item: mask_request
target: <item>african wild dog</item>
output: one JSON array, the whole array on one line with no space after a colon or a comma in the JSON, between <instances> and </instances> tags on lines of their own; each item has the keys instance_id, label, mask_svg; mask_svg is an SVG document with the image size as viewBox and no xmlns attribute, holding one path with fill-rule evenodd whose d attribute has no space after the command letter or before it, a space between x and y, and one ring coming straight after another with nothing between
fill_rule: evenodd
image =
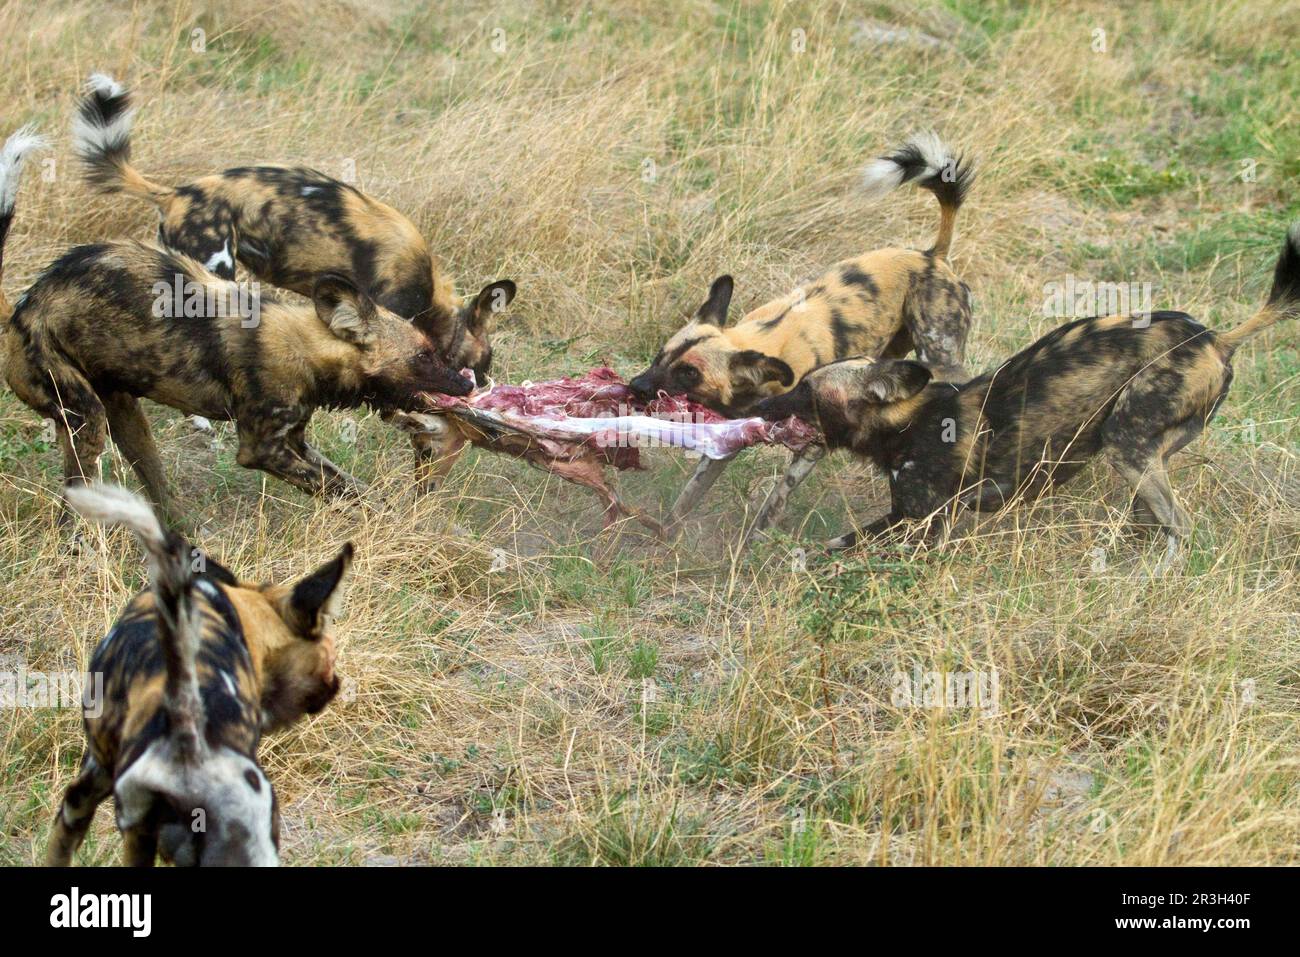
<instances>
[{"instance_id":1,"label":"african wild dog","mask_svg":"<svg viewBox=\"0 0 1300 957\"><path fill-rule=\"evenodd\" d=\"M893 531L909 520L920 520L928 530L943 522L954 504L990 511L1066 482L1099 452L1133 488L1135 517L1164 531L1167 547L1161 570L1177 556L1178 540L1190 532L1190 520L1175 499L1167 473L1168 458L1198 436L1226 396L1232 377L1231 357L1244 340L1296 312L1300 302L1300 226L1290 230L1276 267L1268 303L1249 321L1227 332L1212 332L1182 312L1157 312L1148 317L1116 316L1080 319L1059 327L990 372L959 385L931 381L930 370L915 361L846 360L813 370L790 393L759 402L756 412L774 421L793 414L819 425L831 448L848 448L874 462L890 478L891 512L865 529L867 536ZM853 546L858 537L853 532L831 542L831 548Z\"/></svg>"},{"instance_id":2,"label":"african wild dog","mask_svg":"<svg viewBox=\"0 0 1300 957\"><path fill-rule=\"evenodd\" d=\"M343 276L321 276L313 289L314 305L282 303L216 277L192 259L139 242L120 241L75 247L47 268L16 304L7 324L6 380L19 397L42 416L53 420L63 454L66 483L79 483L95 477L108 431L160 509L167 509L167 487L162 465L138 398L148 398L191 415L236 422L239 440L237 460L244 467L261 469L305 491L335 495L358 492L357 482L305 442L305 430L317 407L353 408L368 405L383 413L425 409L421 394L430 391L465 396L473 386L436 359L433 344L414 326L371 301ZM196 301L201 317L186 318Z\"/></svg>"},{"instance_id":3,"label":"african wild dog","mask_svg":"<svg viewBox=\"0 0 1300 957\"><path fill-rule=\"evenodd\" d=\"M244 585L216 561L196 551L181 535L163 529L145 501L115 486L80 486L67 489L68 502L89 520L126 526L138 537L148 554L151 588L135 597L91 656L90 671L103 676L103 712L85 719L87 742L78 776L61 801L47 848L47 865L68 866L100 803L112 794L127 865L151 866L160 850L164 859L182 865L275 865L278 861L279 819L275 791L256 759L261 734L322 710L340 689L330 625L352 557L350 544L334 559L294 585Z\"/></svg>"},{"instance_id":4,"label":"african wild dog","mask_svg":"<svg viewBox=\"0 0 1300 957\"><path fill-rule=\"evenodd\" d=\"M119 192L151 202L160 210L159 244L196 259L221 278L233 281L237 262L261 280L310 297L322 275L344 275L371 301L403 318L409 319L437 345L439 353L453 368L472 368L481 382L491 364L490 323L513 299L517 288L511 280L495 280L470 299L459 300L415 226L401 213L351 186L312 169L269 165L232 168L175 188L150 180L130 164L132 111L129 92L110 77L94 74L73 126L74 147L91 185L103 192Z\"/></svg>"},{"instance_id":5,"label":"african wild dog","mask_svg":"<svg viewBox=\"0 0 1300 957\"><path fill-rule=\"evenodd\" d=\"M661 393L682 394L729 416L747 415L759 400L785 392L814 367L850 357L901 357L913 350L946 380L963 381L966 340L971 326L971 293L947 263L957 214L974 179L974 168L932 134L917 134L892 153L878 158L864 169L863 179L869 195L881 195L909 181L935 194L940 206L940 227L933 246L925 251L886 247L840 262L818 278L802 283L794 292L759 307L734 326L725 325L734 282L728 275L717 279L695 317L667 342L649 368L629 383L646 400ZM725 467L726 461L704 460L673 509L674 522L690 510ZM814 446L804 461L797 460L786 480L787 495L824 451Z\"/></svg>"}]
</instances>

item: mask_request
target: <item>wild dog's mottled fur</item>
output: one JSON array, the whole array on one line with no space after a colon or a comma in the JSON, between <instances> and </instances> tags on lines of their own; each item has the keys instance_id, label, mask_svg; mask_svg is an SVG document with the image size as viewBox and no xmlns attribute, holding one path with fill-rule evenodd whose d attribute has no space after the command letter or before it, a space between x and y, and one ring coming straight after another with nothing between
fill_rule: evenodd
<instances>
[{"instance_id":1,"label":"wild dog's mottled fur","mask_svg":"<svg viewBox=\"0 0 1300 957\"><path fill-rule=\"evenodd\" d=\"M68 788L57 815L47 849L47 864L67 865L83 839L98 805L112 793L125 848L125 864L151 866L158 851L178 865L276 864L279 824L274 792L256 759L261 734L323 709L339 689L333 638L327 628L353 553L347 544L338 557L293 586L241 584L226 568L191 547L183 537L163 529L145 502L115 487L80 486L68 489L69 503L95 522L127 525L142 542L149 557L151 589L136 596L92 655L89 672L103 677L102 710L85 720L87 743L77 780Z\"/></svg>"},{"instance_id":2,"label":"wild dog's mottled fur","mask_svg":"<svg viewBox=\"0 0 1300 957\"><path fill-rule=\"evenodd\" d=\"M1146 525L1153 523L1167 535L1171 554L1191 524L1174 497L1167 474L1167 459L1199 435L1226 395L1232 378L1231 355L1246 338L1295 312L1300 302L1300 224L1291 229L1277 264L1268 304L1254 317L1236 329L1216 334L1180 312L1157 312L1148 318L1121 316L1075 320L1055 330L992 371L961 385L931 382L930 371L916 362L852 360L827 365L806 376L793 391L758 404L758 414L776 420L794 413L820 425L830 447L850 449L870 459L890 477L891 511L866 529L869 535L886 531L906 521L939 518L954 501L980 510L997 509L1022 496L1031 497L1074 476L1090 457L1100 452L1135 490L1135 508ZM857 540L851 533L832 544L850 546Z\"/></svg>"},{"instance_id":3,"label":"wild dog's mottled fur","mask_svg":"<svg viewBox=\"0 0 1300 957\"><path fill-rule=\"evenodd\" d=\"M382 411L424 408L419 396L425 390L467 395L471 384L437 361L432 343L413 325L371 302L342 277L322 277L314 289L315 305L292 305L261 297L255 323L236 311L191 318L158 318L159 289L174 290L179 281L213 293L214 303L233 302L240 290L185 257L138 242L114 242L75 247L44 271L17 304L7 325L6 381L24 402L55 423L65 462L65 480L73 484L95 477L107 430L161 509L168 498L162 465L137 399L142 397L209 419L236 420L239 438L238 463L263 470L306 491L340 494L356 490L354 481L305 442L305 428L316 407L355 407L365 404Z\"/></svg>"},{"instance_id":4,"label":"wild dog's mottled fur","mask_svg":"<svg viewBox=\"0 0 1300 957\"><path fill-rule=\"evenodd\" d=\"M482 380L491 365L490 322L515 297L515 283L503 279L488 285L475 297L460 301L415 226L396 210L353 187L314 170L270 165L234 168L173 188L148 179L130 164L131 109L129 92L110 78L96 74L74 124L74 142L90 183L103 192L122 192L151 202L160 210L159 243L198 260L223 279L234 279L237 261L263 281L310 296L318 278L328 274L347 275L368 298L401 317L411 319L439 348L441 355L455 368L471 367Z\"/></svg>"},{"instance_id":5,"label":"wild dog's mottled fur","mask_svg":"<svg viewBox=\"0 0 1300 957\"><path fill-rule=\"evenodd\" d=\"M744 415L758 400L785 392L814 367L849 357L903 356L913 349L947 379L960 380L971 319L970 294L946 261L953 234L953 222L973 179L973 169L931 135L921 135L869 166L863 175L871 192L880 192L910 181L936 194L941 206L941 226L933 248L924 252L889 247L840 262L820 277L800 285L794 293L760 306L733 327L725 327L732 290L731 277L719 277L696 317L668 341L649 368L630 383L644 397L651 398L660 392L682 393L727 415Z\"/></svg>"}]
</instances>

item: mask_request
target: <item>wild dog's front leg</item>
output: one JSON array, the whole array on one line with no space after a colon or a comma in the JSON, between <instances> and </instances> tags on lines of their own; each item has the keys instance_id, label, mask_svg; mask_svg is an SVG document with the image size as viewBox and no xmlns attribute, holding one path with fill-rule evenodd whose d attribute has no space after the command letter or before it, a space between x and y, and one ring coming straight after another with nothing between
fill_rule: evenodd
<instances>
[{"instance_id":1,"label":"wild dog's front leg","mask_svg":"<svg viewBox=\"0 0 1300 957\"><path fill-rule=\"evenodd\" d=\"M828 541L825 546L828 552L833 552L852 549L859 545L874 542L884 545L898 541L904 534L917 527L917 520L891 513L866 526L861 532L849 532ZM938 531L944 527L944 520L936 515L920 525L920 537L924 540L934 539Z\"/></svg>"},{"instance_id":2,"label":"wild dog's front leg","mask_svg":"<svg viewBox=\"0 0 1300 957\"><path fill-rule=\"evenodd\" d=\"M286 438L290 447L309 463L326 484L326 494L338 494L358 496L364 491L364 484L336 465L306 441L306 433L307 419L303 419L298 425Z\"/></svg>"},{"instance_id":3,"label":"wild dog's front leg","mask_svg":"<svg viewBox=\"0 0 1300 957\"><path fill-rule=\"evenodd\" d=\"M747 546L754 533L764 530L781 518L790 496L808 476L827 451L826 446L819 444L814 444L807 447L795 455L782 478L766 497L753 524L746 534L742 547Z\"/></svg>"},{"instance_id":4,"label":"wild dog's front leg","mask_svg":"<svg viewBox=\"0 0 1300 957\"><path fill-rule=\"evenodd\" d=\"M842 551L852 549L865 541L877 539L890 540L896 538L908 522L906 518L892 512L867 526L860 532L852 531L827 541L825 547L828 552Z\"/></svg>"},{"instance_id":5,"label":"wild dog's front leg","mask_svg":"<svg viewBox=\"0 0 1300 957\"><path fill-rule=\"evenodd\" d=\"M298 446L300 453L326 481L330 488L338 488L339 492L326 491L330 494L360 496L366 489L365 484L333 463L313 446L303 440Z\"/></svg>"},{"instance_id":6,"label":"wild dog's front leg","mask_svg":"<svg viewBox=\"0 0 1300 957\"><path fill-rule=\"evenodd\" d=\"M356 482L317 453L313 453L302 438L312 410L299 407L278 407L270 409L262 408L242 413L236 420L240 443L236 461L243 467L264 471L310 494L334 497L358 494Z\"/></svg>"},{"instance_id":7,"label":"wild dog's front leg","mask_svg":"<svg viewBox=\"0 0 1300 957\"><path fill-rule=\"evenodd\" d=\"M907 495L900 496L896 482L890 512L868 525L859 532L850 532L828 541L825 547L830 552L850 549L869 541L876 541L883 544L897 541L906 533L918 531L922 540L930 540L949 526L950 515L944 501L928 496L921 496L924 505L916 507L906 507Z\"/></svg>"}]
</instances>

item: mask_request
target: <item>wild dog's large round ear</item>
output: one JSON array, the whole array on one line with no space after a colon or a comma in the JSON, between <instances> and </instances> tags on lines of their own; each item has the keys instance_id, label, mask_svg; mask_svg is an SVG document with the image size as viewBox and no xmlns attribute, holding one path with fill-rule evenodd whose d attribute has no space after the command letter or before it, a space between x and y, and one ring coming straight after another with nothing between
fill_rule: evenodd
<instances>
[{"instance_id":1,"label":"wild dog's large round ear","mask_svg":"<svg viewBox=\"0 0 1300 957\"><path fill-rule=\"evenodd\" d=\"M875 364L868 369L863 391L865 396L875 402L886 404L912 397L924 389L931 379L932 373L924 364L910 360L887 360Z\"/></svg>"},{"instance_id":2,"label":"wild dog's large round ear","mask_svg":"<svg viewBox=\"0 0 1300 957\"><path fill-rule=\"evenodd\" d=\"M723 275L715 279L711 286L708 297L704 304L700 306L696 316L698 321L722 327L726 325L727 315L734 288L734 281L730 275Z\"/></svg>"},{"instance_id":3,"label":"wild dog's large round ear","mask_svg":"<svg viewBox=\"0 0 1300 957\"><path fill-rule=\"evenodd\" d=\"M732 373L751 378L760 385L775 381L786 387L794 385L794 371L784 359L777 359L775 355L769 355L754 348L742 348L741 352L733 352L728 362L728 366Z\"/></svg>"},{"instance_id":4,"label":"wild dog's large round ear","mask_svg":"<svg viewBox=\"0 0 1300 957\"><path fill-rule=\"evenodd\" d=\"M315 640L324 634L326 619L334 617L340 608L343 596L342 584L348 573L355 552L351 542L345 544L337 556L295 584L288 597L286 612L286 623L304 637Z\"/></svg>"},{"instance_id":5,"label":"wild dog's large round ear","mask_svg":"<svg viewBox=\"0 0 1300 957\"><path fill-rule=\"evenodd\" d=\"M517 286L512 280L502 279L488 284L462 308L470 331L479 331L486 325L489 319L498 315L506 309L516 296Z\"/></svg>"},{"instance_id":6,"label":"wild dog's large round ear","mask_svg":"<svg viewBox=\"0 0 1300 957\"><path fill-rule=\"evenodd\" d=\"M795 376L792 368L784 361L779 358L767 355L756 350L743 350L732 354L729 360L729 370L734 378L741 377L751 380L755 385L762 385L776 380L782 386L788 388L794 384Z\"/></svg>"},{"instance_id":7,"label":"wild dog's large round ear","mask_svg":"<svg viewBox=\"0 0 1300 957\"><path fill-rule=\"evenodd\" d=\"M375 307L370 298L362 293L351 278L339 273L327 273L319 277L313 286L312 297L318 316L339 339L359 344L367 341L371 337L370 325L375 316Z\"/></svg>"}]
</instances>

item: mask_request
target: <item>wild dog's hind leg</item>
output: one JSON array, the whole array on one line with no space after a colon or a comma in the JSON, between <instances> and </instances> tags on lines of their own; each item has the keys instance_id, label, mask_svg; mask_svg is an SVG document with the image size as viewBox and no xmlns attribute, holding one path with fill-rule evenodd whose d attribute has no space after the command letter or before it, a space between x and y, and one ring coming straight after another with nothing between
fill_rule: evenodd
<instances>
[{"instance_id":1,"label":"wild dog's hind leg","mask_svg":"<svg viewBox=\"0 0 1300 957\"><path fill-rule=\"evenodd\" d=\"M63 457L65 485L78 485L96 481L101 477L100 460L104 447L107 430L106 421L101 407L95 414L84 416L64 409L64 418L55 420L56 433Z\"/></svg>"},{"instance_id":2,"label":"wild dog's hind leg","mask_svg":"<svg viewBox=\"0 0 1300 957\"><path fill-rule=\"evenodd\" d=\"M1163 462L1157 458L1149 460L1145 469L1122 455L1111 459L1113 465L1134 488L1137 497L1155 519L1166 535L1166 552L1153 571L1153 576L1163 574L1177 561L1181 542L1191 532L1191 523L1183 509L1178 505Z\"/></svg>"},{"instance_id":3,"label":"wild dog's hind leg","mask_svg":"<svg viewBox=\"0 0 1300 957\"><path fill-rule=\"evenodd\" d=\"M1186 344L1144 367L1122 390L1102 427L1102 447L1109 462L1130 484L1141 503L1138 512L1148 511L1167 538L1167 552L1156 572L1162 571L1176 559L1180 540L1190 533L1192 523L1177 501L1169 481L1167 463L1170 456L1198 436L1223 399L1233 373L1216 351Z\"/></svg>"},{"instance_id":4,"label":"wild dog's hind leg","mask_svg":"<svg viewBox=\"0 0 1300 957\"><path fill-rule=\"evenodd\" d=\"M1160 457L1163 464L1167 482L1168 462L1171 456L1200 435L1205 424L1198 418L1191 418L1167 431L1164 436L1164 450ZM1132 524L1140 528L1162 528L1164 524L1135 488L1131 504L1131 508L1133 515Z\"/></svg>"},{"instance_id":5,"label":"wild dog's hind leg","mask_svg":"<svg viewBox=\"0 0 1300 957\"><path fill-rule=\"evenodd\" d=\"M34 365L10 356L6 370L8 382L20 399L42 416L53 421L63 457L65 484L81 484L99 479L99 460L104 448L107 433L106 410L91 383L63 356L43 352Z\"/></svg>"},{"instance_id":6,"label":"wild dog's hind leg","mask_svg":"<svg viewBox=\"0 0 1300 957\"><path fill-rule=\"evenodd\" d=\"M56 410L54 419L57 437L63 456L65 485L80 485L99 480L101 476L101 456L104 450L107 432L106 414L103 406L94 393L84 396L77 409L66 407ZM59 517L59 525L65 525L72 520L74 513L65 505Z\"/></svg>"},{"instance_id":7,"label":"wild dog's hind leg","mask_svg":"<svg viewBox=\"0 0 1300 957\"><path fill-rule=\"evenodd\" d=\"M153 867L156 863L158 835L152 820L147 820L140 825L124 829L121 831L124 844L123 851L123 865L131 867Z\"/></svg>"},{"instance_id":8,"label":"wild dog's hind leg","mask_svg":"<svg viewBox=\"0 0 1300 957\"><path fill-rule=\"evenodd\" d=\"M1135 502L1135 519L1151 518L1166 537L1166 553L1155 570L1155 574L1164 573L1176 559L1180 543L1191 531L1190 519L1178 503L1170 482L1167 470L1167 457L1200 434L1203 422L1199 419L1186 419L1169 428L1152 433L1150 426L1126 416L1127 409L1117 407L1103 428L1105 454L1108 461L1133 489Z\"/></svg>"},{"instance_id":9,"label":"wild dog's hind leg","mask_svg":"<svg viewBox=\"0 0 1300 957\"><path fill-rule=\"evenodd\" d=\"M904 321L919 361L931 368L936 380L960 383L969 378L965 365L966 344L972 322L970 289L952 274L951 269L936 269L914 278L908 291L904 307ZM896 350L905 343L900 335L887 348L887 355L900 358Z\"/></svg>"},{"instance_id":10,"label":"wild dog's hind leg","mask_svg":"<svg viewBox=\"0 0 1300 957\"><path fill-rule=\"evenodd\" d=\"M106 410L91 386L78 375L61 382L52 396L53 401L37 407L38 411L52 418L63 456L65 484L83 484L100 478L100 457L103 451L107 434ZM50 383L50 389L54 391L54 383Z\"/></svg>"},{"instance_id":11,"label":"wild dog's hind leg","mask_svg":"<svg viewBox=\"0 0 1300 957\"><path fill-rule=\"evenodd\" d=\"M1172 489L1164 462L1158 454L1143 454L1144 450L1138 450L1107 447L1107 458L1115 469L1132 487L1136 496L1156 520L1167 535L1180 539L1190 533L1190 520L1177 502Z\"/></svg>"},{"instance_id":12,"label":"wild dog's hind leg","mask_svg":"<svg viewBox=\"0 0 1300 957\"><path fill-rule=\"evenodd\" d=\"M104 401L111 438L144 486L150 498L161 514L166 515L168 507L168 492L166 478L157 448L152 437L148 421L134 396L119 392L108 396Z\"/></svg>"},{"instance_id":13,"label":"wild dog's hind leg","mask_svg":"<svg viewBox=\"0 0 1300 957\"><path fill-rule=\"evenodd\" d=\"M90 416L80 416L70 411L65 412L66 420L56 420L56 429L64 460L65 485L82 484L96 481L101 477L100 458L104 449L107 427L102 408Z\"/></svg>"},{"instance_id":14,"label":"wild dog's hind leg","mask_svg":"<svg viewBox=\"0 0 1300 957\"><path fill-rule=\"evenodd\" d=\"M97 480L100 476L100 460L107 434L106 411L90 382L61 355L43 352L30 363L22 346L11 342L11 351L5 367L5 378L18 397L40 415L53 422L63 459L65 485L76 485ZM58 521L62 525L73 519L74 513L65 505Z\"/></svg>"},{"instance_id":15,"label":"wild dog's hind leg","mask_svg":"<svg viewBox=\"0 0 1300 957\"><path fill-rule=\"evenodd\" d=\"M112 791L113 782L111 774L101 767L88 750L83 756L81 770L78 777L66 791L52 828L46 851L46 866L67 866L83 840L98 806Z\"/></svg>"}]
</instances>

